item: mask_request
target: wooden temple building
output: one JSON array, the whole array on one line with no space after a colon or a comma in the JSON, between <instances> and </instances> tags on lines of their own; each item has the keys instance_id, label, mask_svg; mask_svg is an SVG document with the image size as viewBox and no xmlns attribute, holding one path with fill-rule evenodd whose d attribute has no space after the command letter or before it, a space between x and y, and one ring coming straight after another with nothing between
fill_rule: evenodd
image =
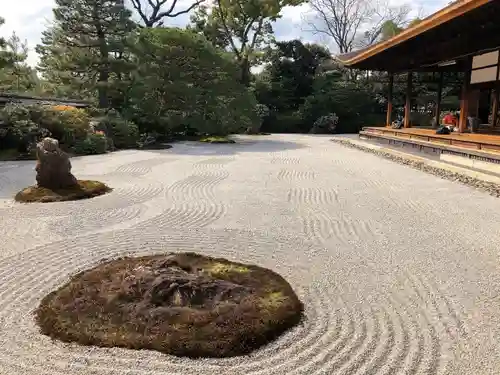
<instances>
[{"instance_id":1,"label":"wooden temple building","mask_svg":"<svg viewBox=\"0 0 500 375\"><path fill-rule=\"evenodd\" d=\"M497 125L499 108L500 74L500 0L459 0L388 40L360 50L337 57L346 67L367 71L383 71L388 73L389 81L389 92L387 100L387 117L385 126L364 127L360 134L365 137L403 146L408 145L422 149L431 149L436 152L473 156L500 162L500 129ZM439 135L431 125L427 127L411 127L410 116L412 105L412 96L413 76L419 72L433 72L438 78L439 86L437 92L434 109L435 122L439 123L444 72L456 72L461 79L460 114L456 131L448 135ZM404 127L400 129L391 128L393 108L393 89L394 75L406 74L406 98L404 110ZM468 117L476 118L481 125L476 130L469 126Z\"/></svg>"}]
</instances>

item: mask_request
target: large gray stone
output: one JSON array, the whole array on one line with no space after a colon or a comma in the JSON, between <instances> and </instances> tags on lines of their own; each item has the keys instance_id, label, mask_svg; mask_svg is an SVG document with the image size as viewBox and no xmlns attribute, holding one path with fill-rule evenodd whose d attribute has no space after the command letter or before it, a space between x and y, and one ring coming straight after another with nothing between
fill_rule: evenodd
<instances>
[{"instance_id":1,"label":"large gray stone","mask_svg":"<svg viewBox=\"0 0 500 375\"><path fill-rule=\"evenodd\" d=\"M47 137L37 144L36 152L37 156L36 175L36 180L39 187L44 187L52 190L57 189L68 188L77 185L77 179L71 174L71 163L68 155L59 148L59 144L57 140L52 138Z\"/></svg>"}]
</instances>

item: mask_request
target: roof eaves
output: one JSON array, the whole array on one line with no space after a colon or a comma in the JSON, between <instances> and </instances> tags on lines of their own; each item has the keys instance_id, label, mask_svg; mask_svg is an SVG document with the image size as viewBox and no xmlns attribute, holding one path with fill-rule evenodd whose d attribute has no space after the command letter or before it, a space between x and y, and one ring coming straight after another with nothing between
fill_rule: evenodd
<instances>
[{"instance_id":1,"label":"roof eaves","mask_svg":"<svg viewBox=\"0 0 500 375\"><path fill-rule=\"evenodd\" d=\"M406 30L387 40L363 49L336 57L347 66L349 66L360 62L387 49L391 48L403 42L419 35L435 27L451 20L479 7L495 0L459 0L424 19L416 25ZM354 54L351 56L348 54Z\"/></svg>"}]
</instances>

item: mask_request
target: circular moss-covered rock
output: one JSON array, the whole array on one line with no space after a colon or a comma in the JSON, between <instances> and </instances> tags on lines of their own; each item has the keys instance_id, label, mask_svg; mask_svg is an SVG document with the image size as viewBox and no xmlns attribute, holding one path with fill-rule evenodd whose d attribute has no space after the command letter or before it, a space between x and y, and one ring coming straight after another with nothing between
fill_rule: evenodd
<instances>
[{"instance_id":1,"label":"circular moss-covered rock","mask_svg":"<svg viewBox=\"0 0 500 375\"><path fill-rule=\"evenodd\" d=\"M216 258L205 257L194 253L179 253L133 258L124 258L103 263L92 269L77 274L65 285L45 297L36 311L37 321L43 333L63 341L105 347L122 347L134 349L151 349L178 356L199 357L226 357L246 354L267 343L301 321L303 306L289 284L278 274L270 270L253 265L246 265Z\"/></svg>"},{"instance_id":2,"label":"circular moss-covered rock","mask_svg":"<svg viewBox=\"0 0 500 375\"><path fill-rule=\"evenodd\" d=\"M112 189L103 183L98 181L82 180L78 180L76 185L74 187L62 189L54 190L36 186L32 186L24 189L16 194L14 199L19 202L23 202L27 203L32 202L50 202L65 201L85 199L90 198L104 194L112 190Z\"/></svg>"}]
</instances>

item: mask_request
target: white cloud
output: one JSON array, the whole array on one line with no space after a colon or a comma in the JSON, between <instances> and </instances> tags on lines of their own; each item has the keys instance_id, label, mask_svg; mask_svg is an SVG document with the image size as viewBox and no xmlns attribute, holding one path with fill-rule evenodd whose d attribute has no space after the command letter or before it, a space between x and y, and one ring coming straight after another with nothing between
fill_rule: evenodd
<instances>
[{"instance_id":1,"label":"white cloud","mask_svg":"<svg viewBox=\"0 0 500 375\"><path fill-rule=\"evenodd\" d=\"M34 50L35 47L40 41L42 31L45 29L52 19L52 9L55 3L54 0L23 0L21 4L11 0L0 0L0 16L5 18L6 22L0 29L0 36L9 37L14 30L22 40L26 39L30 50L28 62L32 65L36 65L38 59ZM274 27L277 38L281 40L300 39L306 42L316 41L327 43L327 41L322 41L303 30L308 28L303 26L302 15L308 8L307 4L297 7L289 7L284 9L282 13L283 17L275 23ZM414 14L421 13L426 15L436 11L449 3L449 0L406 0L411 4ZM185 15L169 22L171 24L181 26L189 21L189 17ZM389 0L394 4L400 4L401 0ZM178 3L181 3L188 0L182 0Z\"/></svg>"},{"instance_id":2,"label":"white cloud","mask_svg":"<svg viewBox=\"0 0 500 375\"><path fill-rule=\"evenodd\" d=\"M28 61L31 65L36 65L37 57L34 48L40 41L42 31L46 28L52 18L52 9L54 5L54 0L24 0L20 3L9 0L0 0L0 16L6 20L5 24L0 27L0 36L9 37L15 31L18 36L23 40L27 40L30 51Z\"/></svg>"}]
</instances>

